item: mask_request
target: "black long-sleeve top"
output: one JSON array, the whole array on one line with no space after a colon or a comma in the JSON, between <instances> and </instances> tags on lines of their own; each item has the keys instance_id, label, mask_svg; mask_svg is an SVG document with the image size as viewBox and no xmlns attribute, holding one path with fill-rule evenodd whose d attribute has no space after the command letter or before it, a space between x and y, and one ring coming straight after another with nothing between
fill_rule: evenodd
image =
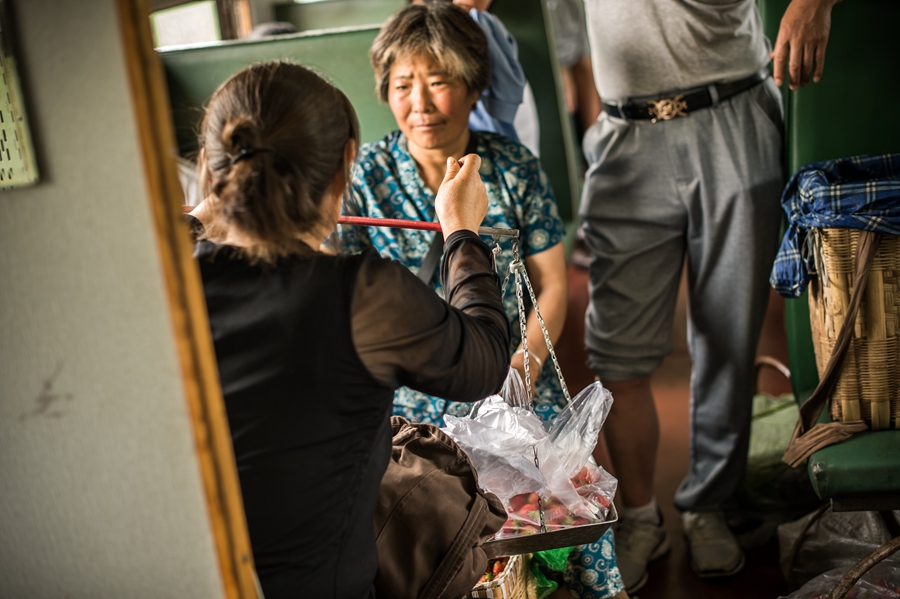
<instances>
[{"instance_id":1,"label":"black long-sleeve top","mask_svg":"<svg viewBox=\"0 0 900 599\"><path fill-rule=\"evenodd\" d=\"M394 388L403 385L458 401L474 401L498 390L507 373L509 330L487 246L471 232L457 232L448 237L441 275L447 294L446 302L402 266L369 252L353 256L328 256L312 251L269 265L251 265L236 249L200 241L197 251L257 571L267 599L299 597L369 598L377 564L373 518L379 484L390 455L389 417Z\"/></svg>"}]
</instances>

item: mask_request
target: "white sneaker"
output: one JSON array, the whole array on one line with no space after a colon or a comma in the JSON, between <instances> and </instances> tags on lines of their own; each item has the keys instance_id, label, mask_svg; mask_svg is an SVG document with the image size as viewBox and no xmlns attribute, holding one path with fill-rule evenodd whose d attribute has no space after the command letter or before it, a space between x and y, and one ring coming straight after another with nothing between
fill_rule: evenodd
<instances>
[{"instance_id":1,"label":"white sneaker","mask_svg":"<svg viewBox=\"0 0 900 599\"><path fill-rule=\"evenodd\" d=\"M630 595L644 586L648 579L648 563L660 557L669 551L669 540L660 514L658 524L651 521L635 519L621 519L614 530L616 558L621 575L626 588L626 593Z\"/></svg>"},{"instance_id":2,"label":"white sneaker","mask_svg":"<svg viewBox=\"0 0 900 599\"><path fill-rule=\"evenodd\" d=\"M682 517L683 526L692 557L692 567L697 575L702 578L709 578L729 576L737 573L743 568L745 561L744 554L736 539L727 526L723 513L719 510L710 512L683 512Z\"/></svg>"}]
</instances>

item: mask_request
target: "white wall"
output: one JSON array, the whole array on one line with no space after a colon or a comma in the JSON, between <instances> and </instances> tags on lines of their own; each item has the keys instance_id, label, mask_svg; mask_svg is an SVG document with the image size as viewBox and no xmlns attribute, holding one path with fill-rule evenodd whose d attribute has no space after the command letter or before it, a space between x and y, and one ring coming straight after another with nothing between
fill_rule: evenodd
<instances>
[{"instance_id":1,"label":"white wall","mask_svg":"<svg viewBox=\"0 0 900 599\"><path fill-rule=\"evenodd\" d=\"M21 0L13 3L19 60L42 179L35 188L0 192L0 598L203 598L223 596L178 365L140 155L114 0Z\"/></svg>"}]
</instances>

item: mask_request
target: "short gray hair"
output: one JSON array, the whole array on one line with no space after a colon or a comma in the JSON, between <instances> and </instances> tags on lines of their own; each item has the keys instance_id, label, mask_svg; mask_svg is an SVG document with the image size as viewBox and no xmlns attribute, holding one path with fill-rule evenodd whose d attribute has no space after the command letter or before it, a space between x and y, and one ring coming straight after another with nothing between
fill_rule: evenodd
<instances>
[{"instance_id":1,"label":"short gray hair","mask_svg":"<svg viewBox=\"0 0 900 599\"><path fill-rule=\"evenodd\" d=\"M461 7L448 2L430 1L423 5L412 5L400 10L389 18L374 41L369 53L375 75L378 95L382 101L387 101L391 68L397 59L414 55L426 55L439 62L451 77L463 79L469 91L476 91L480 94L488 85L490 78L487 38L479 25Z\"/></svg>"}]
</instances>

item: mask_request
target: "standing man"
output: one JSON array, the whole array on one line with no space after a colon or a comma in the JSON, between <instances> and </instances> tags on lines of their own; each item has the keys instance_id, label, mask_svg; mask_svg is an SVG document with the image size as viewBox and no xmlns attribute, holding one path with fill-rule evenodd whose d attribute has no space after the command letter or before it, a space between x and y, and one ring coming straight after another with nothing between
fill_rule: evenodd
<instances>
[{"instance_id":1,"label":"standing man","mask_svg":"<svg viewBox=\"0 0 900 599\"><path fill-rule=\"evenodd\" d=\"M694 366L691 383L691 454L689 470L675 497L691 551L693 568L700 577L730 576L743 568L744 554L727 526L720 508L742 477L748 448L754 356L768 297L767 280L777 248L782 178L783 116L779 89L788 57L791 89L821 77L834 0L793 0L784 16L772 54L754 0L586 0L587 19L596 84L603 102L603 114L585 136L584 147L589 163L581 212L584 237L592 252L590 271L591 302L586 317L586 341L590 366L616 398L604 431L619 483L622 512L616 539L619 566L629 594L646 583L648 562L664 554L670 546L652 488L660 432L649 378L672 348L670 333L682 266L687 256L690 313L689 344ZM774 58L774 82L765 67Z\"/></svg>"}]
</instances>

